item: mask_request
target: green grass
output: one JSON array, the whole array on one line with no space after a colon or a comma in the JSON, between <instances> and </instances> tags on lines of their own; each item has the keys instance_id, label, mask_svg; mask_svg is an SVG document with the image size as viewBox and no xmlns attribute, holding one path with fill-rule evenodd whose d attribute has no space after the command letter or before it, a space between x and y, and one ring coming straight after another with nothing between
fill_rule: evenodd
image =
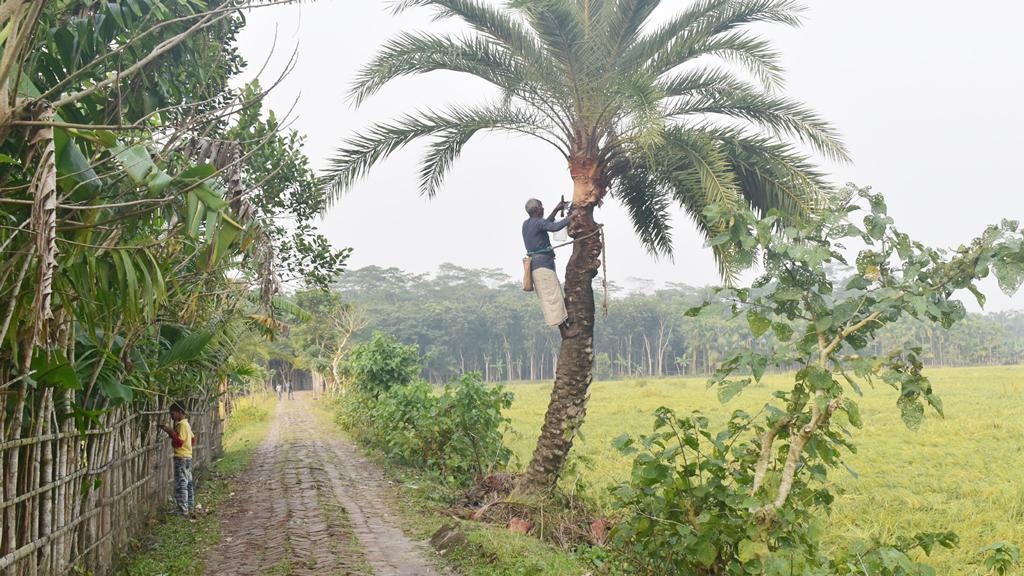
<instances>
[{"instance_id":1,"label":"green grass","mask_svg":"<svg viewBox=\"0 0 1024 576\"><path fill-rule=\"evenodd\" d=\"M832 480L841 492L831 516L830 541L837 544L852 538L878 537L889 540L893 535L952 529L961 537L959 548L934 552L931 561L939 574L955 576L986 574L978 562L980 548L997 541L1024 543L1024 367L986 367L982 368L934 369L926 371L945 405L946 419L930 414L917 433L903 426L896 405L896 392L884 384L866 388L860 405L865 427L854 435L860 453L846 455L846 461L860 476L856 478L844 471L833 473ZM684 413L697 409L718 422L736 408L757 412L769 398L769 393L790 383L786 376L768 376L765 381L723 407L701 379L658 379L594 383L585 422L575 450L583 462L577 474L598 501L607 504L607 487L628 477L631 462L612 449L611 440L623 433L649 433L653 422L652 411L663 405ZM508 414L517 433L507 440L523 464L529 460L549 400L550 384L524 384L511 387L517 399Z\"/></svg>"},{"instance_id":2,"label":"green grass","mask_svg":"<svg viewBox=\"0 0 1024 576\"><path fill-rule=\"evenodd\" d=\"M247 467L255 449L267 434L270 422L270 414L275 402L273 395L267 395L241 400L228 421L223 440L224 453L222 458L213 464L212 470L203 473L197 486L196 501L211 513L192 522L180 517L170 515L152 527L150 532L132 546L122 559L120 574L124 576L198 576L204 573L204 563L208 550L220 541L220 524L215 513L231 494L231 478Z\"/></svg>"},{"instance_id":3,"label":"green grass","mask_svg":"<svg viewBox=\"0 0 1024 576\"><path fill-rule=\"evenodd\" d=\"M450 561L464 574L479 576L530 576L542 574L546 576L579 576L587 571L572 555L549 546L532 537L515 534L503 528L475 523L471 527L465 528L469 545L456 551Z\"/></svg>"},{"instance_id":4,"label":"green grass","mask_svg":"<svg viewBox=\"0 0 1024 576\"><path fill-rule=\"evenodd\" d=\"M454 519L445 510L453 495L445 487L428 477L390 467L387 471L397 486L391 508L401 516L403 532L414 539L428 540L441 526L456 523L467 539L467 545L454 550L442 561L462 576L580 576L588 571L584 564L571 553L545 543L533 537L513 533L503 526Z\"/></svg>"}]
</instances>

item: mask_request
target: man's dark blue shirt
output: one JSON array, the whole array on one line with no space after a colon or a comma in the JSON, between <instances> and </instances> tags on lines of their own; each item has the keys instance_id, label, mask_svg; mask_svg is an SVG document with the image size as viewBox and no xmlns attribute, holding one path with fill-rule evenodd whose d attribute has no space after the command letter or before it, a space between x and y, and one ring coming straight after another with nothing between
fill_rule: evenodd
<instances>
[{"instance_id":1,"label":"man's dark blue shirt","mask_svg":"<svg viewBox=\"0 0 1024 576\"><path fill-rule=\"evenodd\" d=\"M528 254L532 257L531 270L539 268L548 268L555 271L554 254L548 233L561 230L570 223L568 217L558 221L553 221L540 217L532 217L524 221L522 228L523 240Z\"/></svg>"}]
</instances>

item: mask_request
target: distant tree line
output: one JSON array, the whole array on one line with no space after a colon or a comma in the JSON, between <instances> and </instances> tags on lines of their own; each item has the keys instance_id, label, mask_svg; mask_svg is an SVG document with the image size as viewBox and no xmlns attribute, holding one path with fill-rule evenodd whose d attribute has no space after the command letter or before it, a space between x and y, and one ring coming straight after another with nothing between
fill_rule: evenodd
<instances>
[{"instance_id":1,"label":"distant tree line","mask_svg":"<svg viewBox=\"0 0 1024 576\"><path fill-rule=\"evenodd\" d=\"M404 342L417 344L423 356L423 377L434 382L446 381L462 373L478 371L489 381L553 379L559 341L557 330L544 325L534 293L526 293L500 270L471 269L445 264L433 275L413 274L394 268L368 267L344 273L333 287L340 299L361 312L366 325L355 338L366 339L375 331L391 334ZM661 289L629 293L612 286L607 317L599 318L595 334L595 377L600 379L679 375L706 375L732 351L743 348L756 350L774 346L774 334L751 339L745 317L732 318L728 312L687 318L685 311L705 301L711 291L675 283ZM1024 361L1024 311L972 314L949 330L907 319L890 326L864 353L874 354L909 346L922 347L922 356L929 364L948 366L1014 364Z\"/></svg>"}]
</instances>

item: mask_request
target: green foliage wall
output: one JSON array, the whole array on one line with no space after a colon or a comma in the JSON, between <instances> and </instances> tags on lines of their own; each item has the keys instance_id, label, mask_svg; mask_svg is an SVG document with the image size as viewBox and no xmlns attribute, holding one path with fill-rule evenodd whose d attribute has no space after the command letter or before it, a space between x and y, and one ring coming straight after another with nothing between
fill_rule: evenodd
<instances>
[{"instance_id":1,"label":"green foliage wall","mask_svg":"<svg viewBox=\"0 0 1024 576\"><path fill-rule=\"evenodd\" d=\"M356 347L346 363L345 371L352 379L355 389L338 397L339 422L363 443L378 450L394 463L423 470L454 486L467 486L486 473L506 468L513 453L502 442L509 421L501 412L511 406L512 394L501 387L485 384L476 373L465 374L438 389L415 377L419 370L416 346L402 346L389 336L375 334L371 342Z\"/></svg>"}]
</instances>

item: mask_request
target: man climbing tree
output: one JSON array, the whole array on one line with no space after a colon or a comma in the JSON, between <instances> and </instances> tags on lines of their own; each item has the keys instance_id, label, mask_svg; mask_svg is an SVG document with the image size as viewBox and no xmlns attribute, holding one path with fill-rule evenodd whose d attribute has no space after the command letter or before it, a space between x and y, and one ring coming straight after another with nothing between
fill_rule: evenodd
<instances>
[{"instance_id":1,"label":"man climbing tree","mask_svg":"<svg viewBox=\"0 0 1024 576\"><path fill-rule=\"evenodd\" d=\"M457 19L467 28L457 34L405 33L390 40L360 74L350 94L358 105L394 79L439 70L469 73L499 89L492 101L413 113L373 127L346 140L327 169L332 194L338 196L390 154L417 139L431 139L420 174L422 194L432 198L466 143L478 132L496 130L533 137L557 150L565 161L573 187L568 232L575 240L565 273L566 311L579 336L562 339L555 382L542 430L521 486L534 491L553 488L584 418L593 362L594 298L592 283L601 265L603 244L594 212L612 197L627 210L640 241L654 254L672 255L670 208L679 206L708 241L729 231L730 221L710 216L709 205L748 206L760 214L777 208L784 224L815 217L829 186L806 155L792 145L795 141L828 158L845 162L848 153L833 129L807 106L779 94L783 77L778 53L748 27L761 23L800 24L800 6L791 0L696 0L675 14L651 21L661 1L524 0L495 6L481 0L400 0L395 8L432 7L439 18ZM723 277L731 278L747 263L721 244L710 243ZM504 158L510 171L517 168L514 158Z\"/></svg>"},{"instance_id":2,"label":"man climbing tree","mask_svg":"<svg viewBox=\"0 0 1024 576\"><path fill-rule=\"evenodd\" d=\"M555 266L555 253L550 241L549 233L561 230L569 224L568 216L556 222L555 217L560 212L564 212L567 204L563 199L546 219L543 215L543 203L537 199L529 199L525 206L529 218L522 224L522 233L527 255L525 261L530 282L529 287L536 291L540 301L545 321L549 326L558 326L563 339L575 337L579 334L579 330L570 327L562 290Z\"/></svg>"}]
</instances>

